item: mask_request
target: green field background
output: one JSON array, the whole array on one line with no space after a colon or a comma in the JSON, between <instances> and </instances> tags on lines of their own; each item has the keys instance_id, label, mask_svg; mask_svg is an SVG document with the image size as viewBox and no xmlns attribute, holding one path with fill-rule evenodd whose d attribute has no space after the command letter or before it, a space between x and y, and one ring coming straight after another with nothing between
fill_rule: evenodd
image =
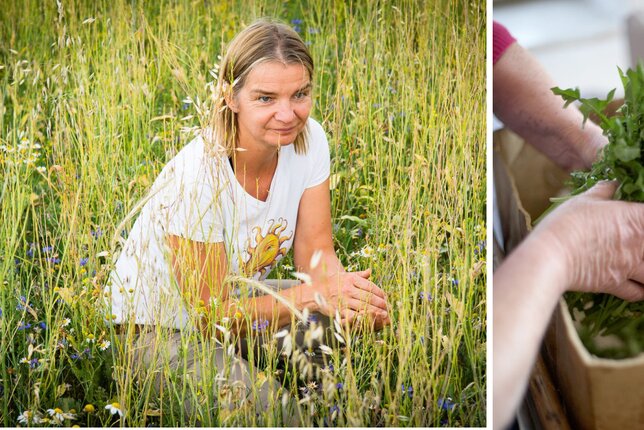
<instances>
[{"instance_id":1,"label":"green field background","mask_svg":"<svg viewBox=\"0 0 644 430\"><path fill-rule=\"evenodd\" d=\"M344 264L351 269L372 267L374 281L386 291L392 304L392 325L377 334L355 333L345 348L333 354L337 364L329 376L335 388L324 395L303 394L295 374L284 387L286 395L298 399L305 425L354 426L486 426L486 277L485 60L486 10L484 1L187 1L53 1L19 0L0 4L0 424L14 427L25 410L46 420L39 425L54 425L56 408L72 417L62 423L67 426L282 425L269 411L264 417L225 413L205 401L197 417L181 413L181 395L154 396L146 385L129 380L103 307L102 291L114 257L136 215L129 216L164 165L207 122L216 63L233 36L256 17L274 17L294 26L310 49L315 62L313 117L324 125L331 148L332 217L336 247ZM125 415L113 415L104 407L117 402ZM276 275L289 277L289 270L281 268Z\"/></svg>"}]
</instances>

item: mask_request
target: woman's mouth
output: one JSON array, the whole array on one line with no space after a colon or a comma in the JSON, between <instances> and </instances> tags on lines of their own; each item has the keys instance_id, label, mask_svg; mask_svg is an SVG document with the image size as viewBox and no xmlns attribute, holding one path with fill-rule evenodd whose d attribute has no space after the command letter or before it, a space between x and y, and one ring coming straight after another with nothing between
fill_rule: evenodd
<instances>
[{"instance_id":1,"label":"woman's mouth","mask_svg":"<svg viewBox=\"0 0 644 430\"><path fill-rule=\"evenodd\" d=\"M278 129L274 129L274 131L280 134L288 134L292 133L295 129L295 127L291 127L291 128Z\"/></svg>"}]
</instances>

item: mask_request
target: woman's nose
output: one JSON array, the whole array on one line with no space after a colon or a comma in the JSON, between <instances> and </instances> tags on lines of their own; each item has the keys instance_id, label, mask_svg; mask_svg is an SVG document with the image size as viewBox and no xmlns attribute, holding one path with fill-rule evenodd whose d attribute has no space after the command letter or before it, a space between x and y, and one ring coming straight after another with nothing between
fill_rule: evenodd
<instances>
[{"instance_id":1,"label":"woman's nose","mask_svg":"<svg viewBox=\"0 0 644 430\"><path fill-rule=\"evenodd\" d=\"M292 121L295 116L294 111L291 105L290 101L284 101L278 104L278 108L275 114L275 119L281 122L288 123Z\"/></svg>"}]
</instances>

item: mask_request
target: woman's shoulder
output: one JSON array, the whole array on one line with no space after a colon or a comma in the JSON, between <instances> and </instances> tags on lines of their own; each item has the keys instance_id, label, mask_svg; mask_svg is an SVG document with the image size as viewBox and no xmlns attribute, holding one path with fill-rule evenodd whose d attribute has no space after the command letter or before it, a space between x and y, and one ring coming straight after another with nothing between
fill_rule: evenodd
<instances>
[{"instance_id":1,"label":"woman's shoulder","mask_svg":"<svg viewBox=\"0 0 644 430\"><path fill-rule=\"evenodd\" d=\"M204 137L203 133L200 133L195 136L166 164L160 176L185 183L196 182L202 182L204 177L211 177L219 163L221 158L221 153L215 148L211 148Z\"/></svg>"},{"instance_id":2,"label":"woman's shoulder","mask_svg":"<svg viewBox=\"0 0 644 430\"><path fill-rule=\"evenodd\" d=\"M314 155L323 152L328 149L328 142L327 138L326 133L322 125L316 120L310 117L308 118L307 125L307 155Z\"/></svg>"},{"instance_id":3,"label":"woman's shoulder","mask_svg":"<svg viewBox=\"0 0 644 430\"><path fill-rule=\"evenodd\" d=\"M312 138L318 138L322 137L326 140L326 135L325 131L323 127L318 121L311 117L309 117L307 121L307 126L309 130L310 136Z\"/></svg>"}]
</instances>

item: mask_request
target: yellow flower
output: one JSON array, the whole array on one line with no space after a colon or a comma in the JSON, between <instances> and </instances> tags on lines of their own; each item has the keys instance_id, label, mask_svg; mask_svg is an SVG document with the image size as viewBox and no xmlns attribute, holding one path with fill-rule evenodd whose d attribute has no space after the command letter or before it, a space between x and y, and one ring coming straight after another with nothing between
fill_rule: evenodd
<instances>
[{"instance_id":1,"label":"yellow flower","mask_svg":"<svg viewBox=\"0 0 644 430\"><path fill-rule=\"evenodd\" d=\"M84 412L89 413L93 413L95 411L95 407L91 404L86 404L83 409Z\"/></svg>"}]
</instances>

